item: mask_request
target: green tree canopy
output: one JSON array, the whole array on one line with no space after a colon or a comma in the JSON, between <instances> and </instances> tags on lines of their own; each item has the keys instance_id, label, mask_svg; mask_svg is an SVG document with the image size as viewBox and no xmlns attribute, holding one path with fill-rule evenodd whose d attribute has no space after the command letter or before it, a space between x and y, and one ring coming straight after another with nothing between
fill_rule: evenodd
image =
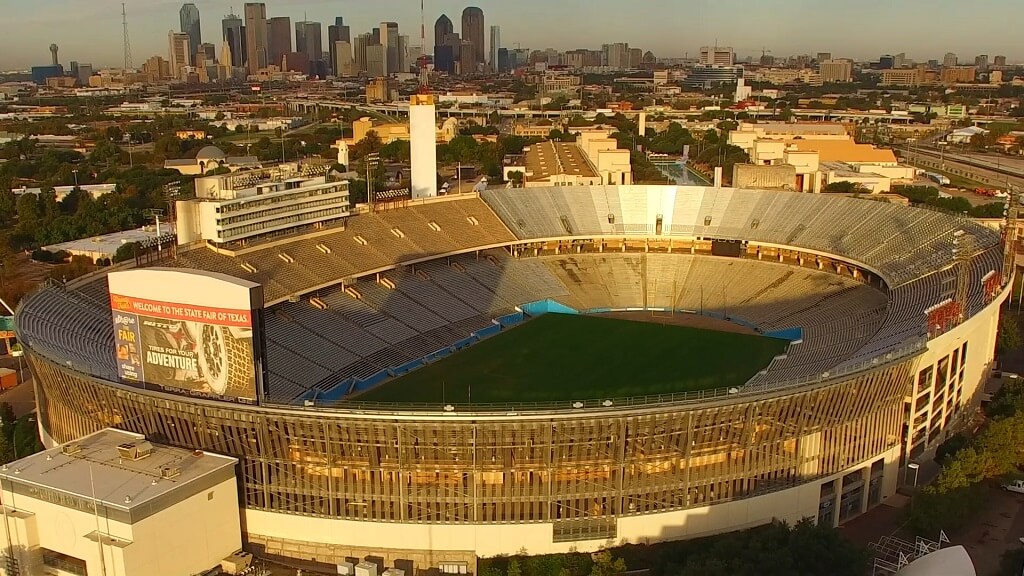
<instances>
[{"instance_id":1,"label":"green tree canopy","mask_svg":"<svg viewBox=\"0 0 1024 576\"><path fill-rule=\"evenodd\" d=\"M1000 317L997 339L997 350L1002 354L1018 350L1022 344L1020 329L1016 316L1005 314Z\"/></svg>"}]
</instances>

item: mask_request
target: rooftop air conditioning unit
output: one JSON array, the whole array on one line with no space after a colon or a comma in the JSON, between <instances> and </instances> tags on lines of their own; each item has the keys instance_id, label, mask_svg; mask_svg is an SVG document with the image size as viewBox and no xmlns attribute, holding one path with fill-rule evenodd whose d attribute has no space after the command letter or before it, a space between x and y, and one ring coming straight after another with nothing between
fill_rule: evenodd
<instances>
[{"instance_id":1,"label":"rooftop air conditioning unit","mask_svg":"<svg viewBox=\"0 0 1024 576\"><path fill-rule=\"evenodd\" d=\"M161 479L170 479L179 476L181 472L180 467L176 466L164 466L160 468Z\"/></svg>"},{"instance_id":2,"label":"rooftop air conditioning unit","mask_svg":"<svg viewBox=\"0 0 1024 576\"><path fill-rule=\"evenodd\" d=\"M72 455L77 453L81 451L81 444L74 442L72 442L61 446L61 452L66 455Z\"/></svg>"},{"instance_id":3,"label":"rooftop air conditioning unit","mask_svg":"<svg viewBox=\"0 0 1024 576\"><path fill-rule=\"evenodd\" d=\"M240 550L221 560L221 571L230 575L239 575L244 573L251 567L253 557L250 553Z\"/></svg>"},{"instance_id":4,"label":"rooftop air conditioning unit","mask_svg":"<svg viewBox=\"0 0 1024 576\"><path fill-rule=\"evenodd\" d=\"M148 440L142 440L137 442L120 444L117 448L120 458L125 460L134 461L143 459L151 455L153 451L153 446Z\"/></svg>"}]
</instances>

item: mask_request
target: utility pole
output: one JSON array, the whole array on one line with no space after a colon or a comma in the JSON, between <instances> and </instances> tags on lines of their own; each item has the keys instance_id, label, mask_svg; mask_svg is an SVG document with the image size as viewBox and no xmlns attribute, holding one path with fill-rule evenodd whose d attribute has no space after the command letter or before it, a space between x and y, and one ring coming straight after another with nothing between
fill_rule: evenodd
<instances>
[{"instance_id":1,"label":"utility pole","mask_svg":"<svg viewBox=\"0 0 1024 576\"><path fill-rule=\"evenodd\" d=\"M1008 194L1006 200L1003 239L1004 259L1002 271L1004 283L1011 281L1015 271L1017 227L1021 197L1021 191L1008 183Z\"/></svg>"}]
</instances>

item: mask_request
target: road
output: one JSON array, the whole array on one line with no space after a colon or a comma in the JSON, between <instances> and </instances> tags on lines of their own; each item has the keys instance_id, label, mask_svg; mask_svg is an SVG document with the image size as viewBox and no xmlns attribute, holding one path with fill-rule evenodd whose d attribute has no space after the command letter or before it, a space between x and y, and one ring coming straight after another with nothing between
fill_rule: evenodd
<instances>
[{"instance_id":1,"label":"road","mask_svg":"<svg viewBox=\"0 0 1024 576\"><path fill-rule=\"evenodd\" d=\"M668 177L672 179L677 185L708 185L708 182L688 169L685 164L681 162L673 164L656 164L659 170Z\"/></svg>"},{"instance_id":2,"label":"road","mask_svg":"<svg viewBox=\"0 0 1024 576\"><path fill-rule=\"evenodd\" d=\"M928 151L932 157L937 156L942 160L959 162L972 167L988 169L1007 176L1016 177L1024 177L1024 159L995 154L965 154L946 151L942 152L936 150L928 149L921 152ZM918 150L914 148L911 154L915 154Z\"/></svg>"},{"instance_id":3,"label":"road","mask_svg":"<svg viewBox=\"0 0 1024 576\"><path fill-rule=\"evenodd\" d=\"M1024 190L1024 168L1019 168L1014 164L1007 166L989 157L979 157L972 155L941 153L935 150L920 148L909 151L901 149L894 150L908 163L923 170L935 170L977 182L982 185L1004 190L1011 186Z\"/></svg>"}]
</instances>

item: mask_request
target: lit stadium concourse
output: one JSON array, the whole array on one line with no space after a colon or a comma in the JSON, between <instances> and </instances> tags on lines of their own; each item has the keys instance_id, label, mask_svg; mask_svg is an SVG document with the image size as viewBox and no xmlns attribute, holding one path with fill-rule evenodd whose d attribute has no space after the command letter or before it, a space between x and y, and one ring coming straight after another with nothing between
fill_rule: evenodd
<instances>
[{"instance_id":1,"label":"lit stadium concourse","mask_svg":"<svg viewBox=\"0 0 1024 576\"><path fill-rule=\"evenodd\" d=\"M992 363L999 307L1009 293L999 233L951 215L864 199L793 193L673 186L594 186L515 189L401 202L351 214L341 223L240 245L192 243L140 265L222 273L261 287L264 300L252 326L258 386L254 403L123 379L115 352L109 282L104 274L34 293L18 309L18 330L37 374L40 427L50 443L65 443L106 426L122 427L175 446L219 452L238 458L245 543L253 553L329 563L372 555L431 568L524 549L531 554L596 549L611 542L689 538L806 516L836 526L893 496L909 462L929 452L974 408ZM421 373L468 358L474 348L512 336L539 313L598 314L627 310L646 314L707 317L787 340L787 348L741 383L659 391L646 380L626 390L598 382L528 398L529 383L499 386L508 396L489 395L486 375L472 383L472 400L454 395L413 402L381 396Z\"/></svg>"}]
</instances>

